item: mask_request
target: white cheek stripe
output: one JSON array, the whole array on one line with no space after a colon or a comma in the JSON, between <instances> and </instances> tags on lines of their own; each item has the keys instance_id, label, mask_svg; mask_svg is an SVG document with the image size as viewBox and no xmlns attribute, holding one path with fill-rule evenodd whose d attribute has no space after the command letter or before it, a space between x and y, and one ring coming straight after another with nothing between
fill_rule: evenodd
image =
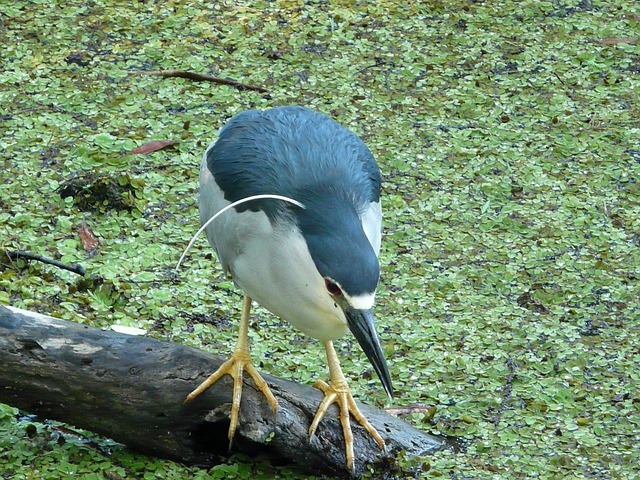
<instances>
[{"instance_id":1,"label":"white cheek stripe","mask_svg":"<svg viewBox=\"0 0 640 480\"><path fill-rule=\"evenodd\" d=\"M360 310L367 310L372 308L375 300L375 291L374 293L368 294L359 295L357 296L347 297L349 302L353 308Z\"/></svg>"}]
</instances>

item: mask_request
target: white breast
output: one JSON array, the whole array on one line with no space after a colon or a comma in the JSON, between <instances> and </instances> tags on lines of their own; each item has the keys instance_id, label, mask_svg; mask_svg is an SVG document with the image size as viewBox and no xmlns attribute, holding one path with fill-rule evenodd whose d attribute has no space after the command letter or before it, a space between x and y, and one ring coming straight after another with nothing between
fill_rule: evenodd
<instances>
[{"instance_id":1,"label":"white breast","mask_svg":"<svg viewBox=\"0 0 640 480\"><path fill-rule=\"evenodd\" d=\"M299 233L290 231L285 232L274 230L264 215L264 221L258 228L260 234L248 238L244 245L242 254L233 260L231 267L234 278L240 287L252 298L268 310L294 325L308 335L321 341L334 340L344 335L348 329L342 309L336 305L326 291L324 280L316 269L303 237Z\"/></svg>"},{"instance_id":2,"label":"white breast","mask_svg":"<svg viewBox=\"0 0 640 480\"><path fill-rule=\"evenodd\" d=\"M296 229L274 227L264 213L247 211L241 213L231 210L222 215L206 228L208 240L215 248L224 269L232 275L235 282L248 296L273 313L294 325L308 335L321 341L334 340L344 335L348 329L342 309L336 305L326 291L324 280L317 270L302 236ZM200 217L202 224L229 203L215 182L204 161L200 173L201 193L199 199Z\"/></svg>"}]
</instances>

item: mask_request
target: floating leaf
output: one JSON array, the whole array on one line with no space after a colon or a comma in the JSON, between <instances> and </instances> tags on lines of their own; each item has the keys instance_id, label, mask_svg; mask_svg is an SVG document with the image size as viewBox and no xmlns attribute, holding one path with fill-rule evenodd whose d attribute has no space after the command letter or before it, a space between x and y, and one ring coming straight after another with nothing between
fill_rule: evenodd
<instances>
[{"instance_id":1,"label":"floating leaf","mask_svg":"<svg viewBox=\"0 0 640 480\"><path fill-rule=\"evenodd\" d=\"M112 324L111 329L116 332L125 334L130 335L144 335L148 332L146 330L134 327L127 326L121 325L113 325Z\"/></svg>"},{"instance_id":2,"label":"floating leaf","mask_svg":"<svg viewBox=\"0 0 640 480\"><path fill-rule=\"evenodd\" d=\"M408 405L400 407L389 407L384 409L386 413L395 416L397 416L418 413L429 413L431 418L436 411L436 406L426 404L418 403L413 403Z\"/></svg>"},{"instance_id":3,"label":"floating leaf","mask_svg":"<svg viewBox=\"0 0 640 480\"><path fill-rule=\"evenodd\" d=\"M151 153L165 148L173 145L178 142L175 140L155 140L157 141L152 141L135 148L131 150L131 154L139 154L143 155Z\"/></svg>"},{"instance_id":4,"label":"floating leaf","mask_svg":"<svg viewBox=\"0 0 640 480\"><path fill-rule=\"evenodd\" d=\"M82 242L84 250L91 255L95 254L100 244L99 240L88 226L84 220L83 220L77 229L78 236L79 236Z\"/></svg>"}]
</instances>

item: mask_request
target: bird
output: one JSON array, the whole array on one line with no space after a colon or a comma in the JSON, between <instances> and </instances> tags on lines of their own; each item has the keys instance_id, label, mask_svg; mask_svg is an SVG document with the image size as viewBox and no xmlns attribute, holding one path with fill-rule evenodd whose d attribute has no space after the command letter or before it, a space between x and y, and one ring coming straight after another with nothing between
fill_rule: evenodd
<instances>
[{"instance_id":1,"label":"bird","mask_svg":"<svg viewBox=\"0 0 640 480\"><path fill-rule=\"evenodd\" d=\"M326 115L302 106L284 106L261 110L246 110L233 116L220 130L217 140L207 148L200 167L198 204L201 224L225 271L244 293L238 339L231 357L189 395L186 402L191 401L228 373L234 382L228 437L230 449L238 423L244 371L250 376L277 416L277 400L251 361L248 342L249 315L254 301L309 336L324 343L329 371L329 381L317 380L314 385L325 394L308 429L311 440L331 404L338 403L345 444L346 469L354 470L354 449L350 415L369 433L381 450L386 451L383 438L358 409L341 367L333 342L351 332L375 370L389 398L393 397L392 381L376 328L372 310L380 275L379 254L382 234L381 177L379 168L371 152L357 135Z\"/></svg>"}]
</instances>

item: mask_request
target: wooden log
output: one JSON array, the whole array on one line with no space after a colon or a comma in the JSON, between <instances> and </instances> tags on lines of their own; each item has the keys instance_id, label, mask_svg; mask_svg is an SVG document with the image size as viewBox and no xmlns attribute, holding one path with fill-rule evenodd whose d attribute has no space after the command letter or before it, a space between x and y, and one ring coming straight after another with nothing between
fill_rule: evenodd
<instances>
[{"instance_id":1,"label":"wooden log","mask_svg":"<svg viewBox=\"0 0 640 480\"><path fill-rule=\"evenodd\" d=\"M228 454L227 428L233 381L227 375L188 405L182 404L188 393L226 360L183 345L141 336L132 336L53 318L28 311L0 306L0 401L45 418L53 419L106 436L138 452L194 465L209 466L220 462L220 456ZM238 430L234 439L234 449L252 455L266 452L299 465L304 472L312 474L345 475L344 441L335 405L331 407L312 441L308 439L308 428L323 395L314 388L266 375L264 377L278 400L277 418L251 380L245 380ZM387 442L388 457L384 456L364 429L352 421L356 456L355 477L372 468L377 469L381 477L394 467L393 457L401 450L408 456L429 454L442 448L444 443L377 409L360 405L361 410Z\"/></svg>"}]
</instances>

